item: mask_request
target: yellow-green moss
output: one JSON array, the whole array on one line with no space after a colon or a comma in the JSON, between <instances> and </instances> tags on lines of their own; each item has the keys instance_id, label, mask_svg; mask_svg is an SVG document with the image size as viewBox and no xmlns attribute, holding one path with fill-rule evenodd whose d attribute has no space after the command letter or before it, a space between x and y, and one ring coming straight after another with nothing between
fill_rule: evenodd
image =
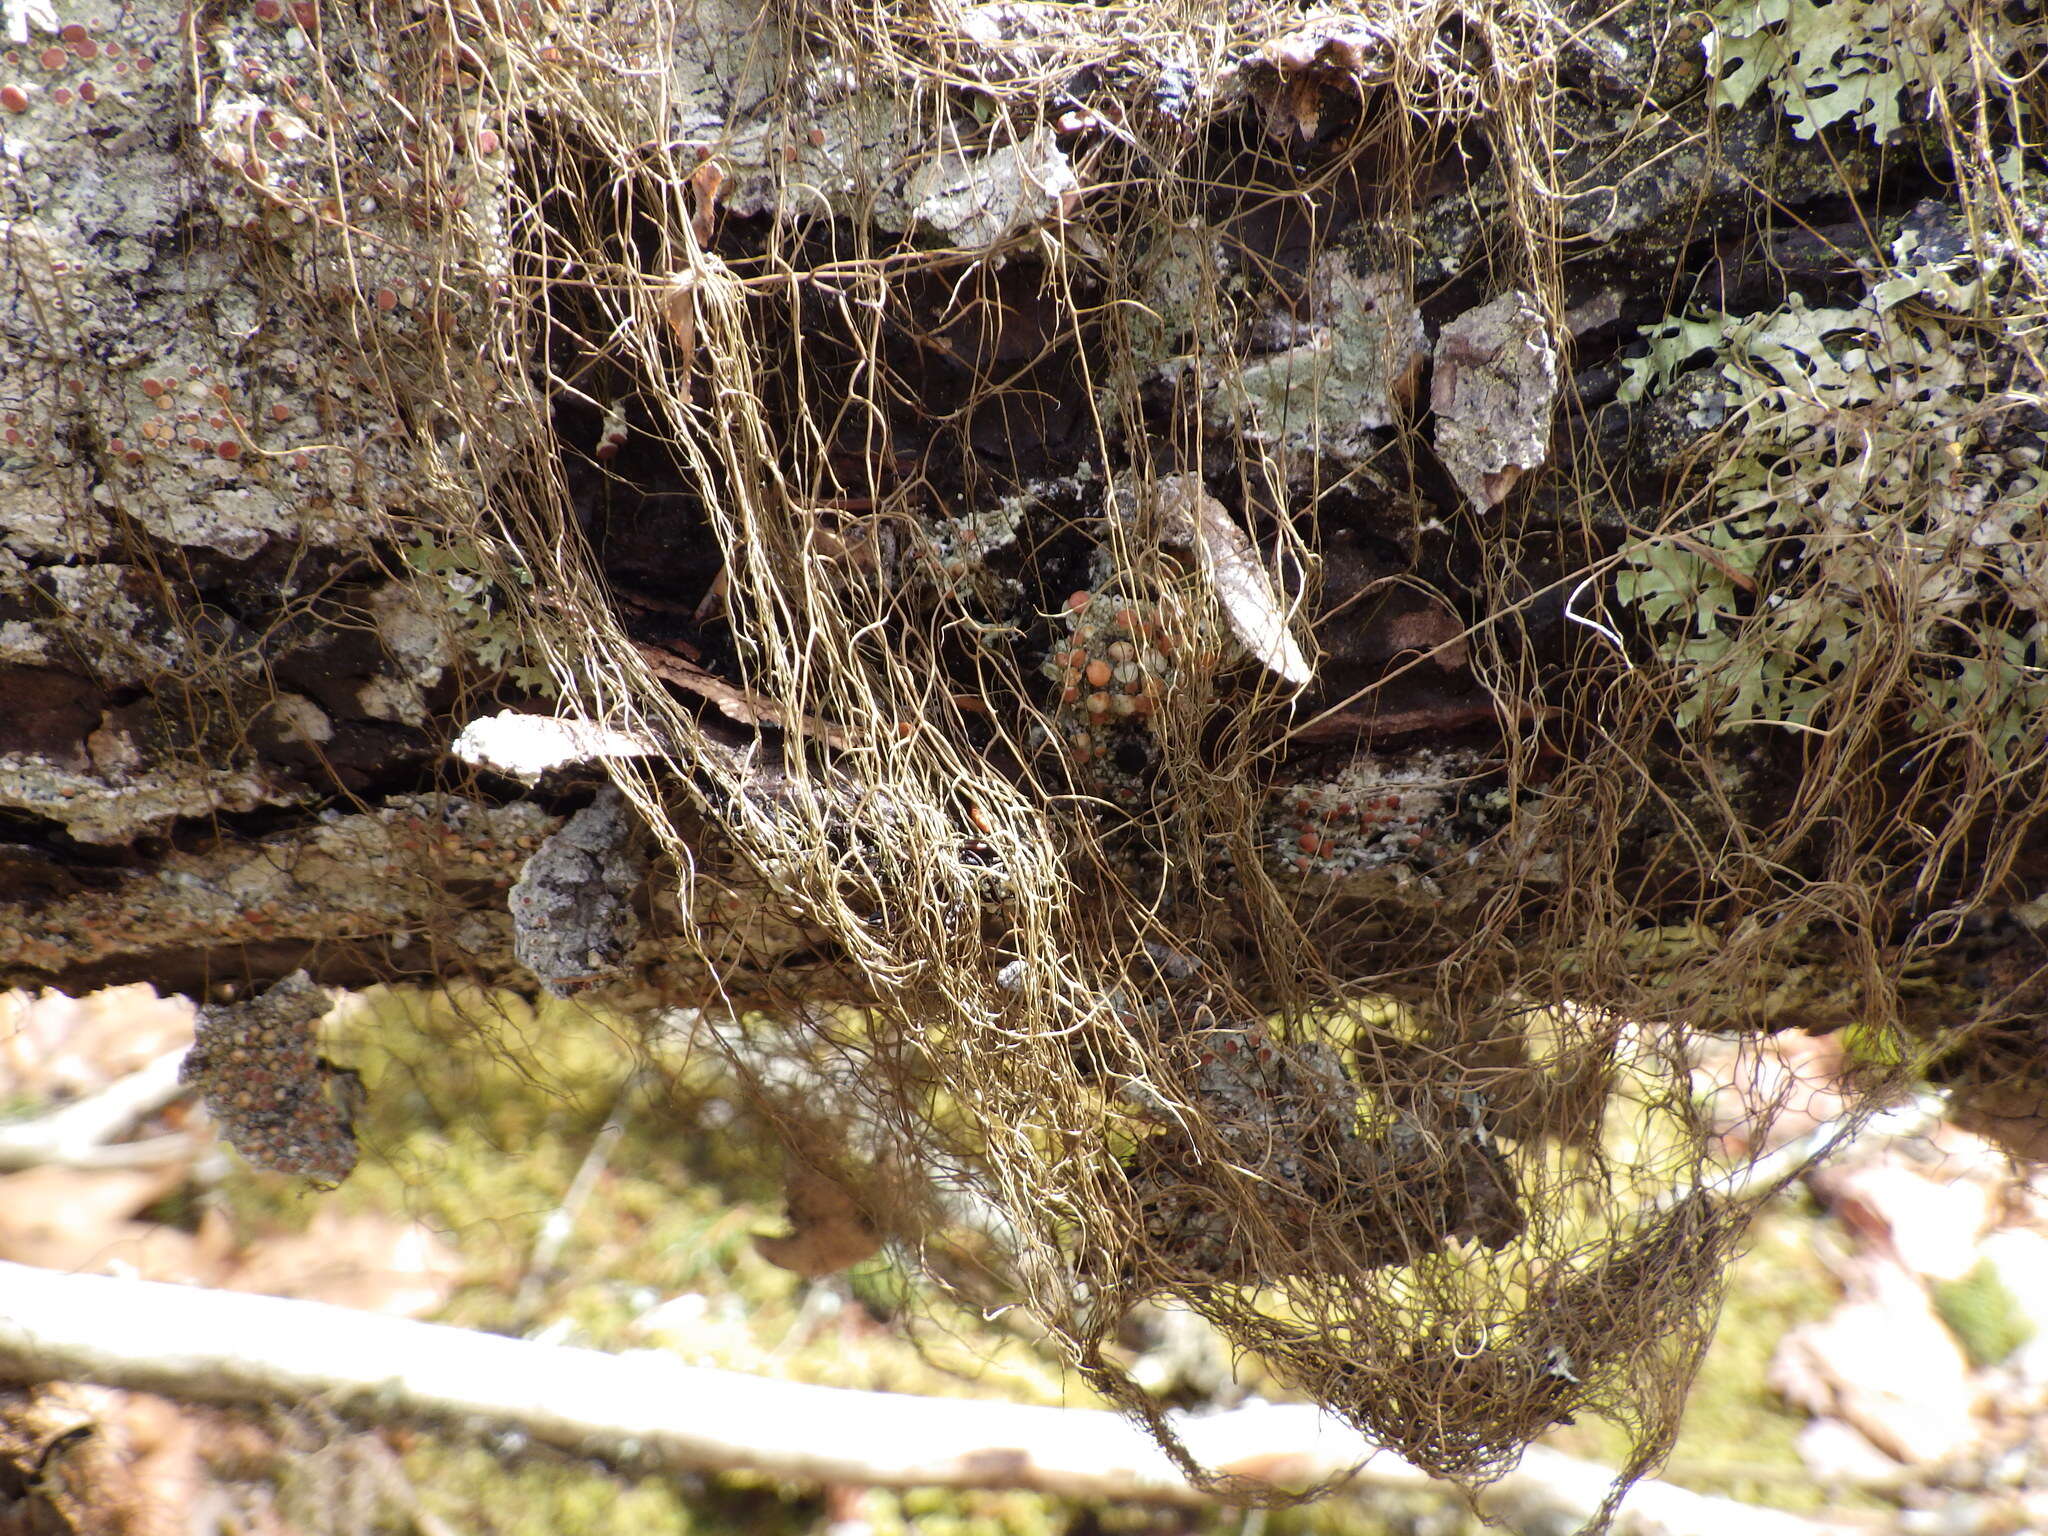
<instances>
[{"instance_id":1,"label":"yellow-green moss","mask_svg":"<svg viewBox=\"0 0 2048 1536\"><path fill-rule=\"evenodd\" d=\"M1952 1281L1935 1281L1931 1288L1935 1310L1962 1345L1972 1364L1980 1368L2000 1364L2034 1336L2034 1327L1991 1261L1981 1259L1969 1273Z\"/></svg>"},{"instance_id":2,"label":"yellow-green moss","mask_svg":"<svg viewBox=\"0 0 2048 1536\"><path fill-rule=\"evenodd\" d=\"M329 1054L362 1070L373 1093L360 1128L366 1153L355 1175L333 1195L311 1195L292 1181L243 1169L230 1178L231 1207L249 1228L301 1227L323 1200L427 1223L459 1251L468 1281L439 1316L448 1323L557 1336L600 1347L668 1347L690 1360L825 1383L924 1393L1081 1404L1090 1400L1023 1336L935 1293L887 1252L842 1280L810 1283L765 1263L750 1239L782 1224L779 1157L770 1138L733 1127L733 1087L712 1057L670 1060L648 1052L621 1021L567 1003L542 1006L481 994L378 991L351 1002L330 1028ZM510 1536L810 1531L822 1518L817 1494L758 1477L634 1479L543 1452L504 1457L472 1441L420 1436L404 1460L429 1509L460 1529ZM1813 1507L1792 1442L1803 1421L1763 1391L1764 1367L1787 1327L1826 1312L1834 1294L1789 1211L1765 1218L1755 1249L1736 1266L1724 1325L1693 1397L1672 1471L1686 1484L1785 1508ZM869 1493L862 1508L881 1536L1047 1536L1072 1529L1084 1506L1022 1493L914 1490ZM1424 1494L1395 1510L1377 1495L1270 1512L1260 1518L1266 1536L1376 1536L1442 1499ZM519 1296L544 1220L556 1209L607 1119L624 1126L538 1300ZM1555 1437L1561 1447L1598 1458L1621 1454L1622 1432L1588 1421ZM1089 1507L1095 1530L1134 1533L1162 1529L1157 1508ZM1236 1533L1246 1528L1242 1510L1171 1514L1173 1530ZM694 1294L703 1300L649 1322L649 1306ZM714 1133L697 1112L719 1098L728 1104ZM861 1310L893 1320L877 1328Z\"/></svg>"},{"instance_id":3,"label":"yellow-green moss","mask_svg":"<svg viewBox=\"0 0 2048 1536\"><path fill-rule=\"evenodd\" d=\"M1745 1502L1797 1511L1814 1511L1831 1502L1813 1483L1795 1445L1807 1418L1775 1397L1764 1384L1769 1364L1783 1338L1793 1327L1824 1317L1839 1299L1834 1281L1812 1251L1806 1228L1812 1217L1781 1205L1758 1217L1750 1249L1733 1264L1717 1333L1689 1397L1677 1444L1663 1475L1688 1487ZM1553 1446L1614 1465L1629 1443L1623 1431L1590 1418L1549 1438Z\"/></svg>"}]
</instances>

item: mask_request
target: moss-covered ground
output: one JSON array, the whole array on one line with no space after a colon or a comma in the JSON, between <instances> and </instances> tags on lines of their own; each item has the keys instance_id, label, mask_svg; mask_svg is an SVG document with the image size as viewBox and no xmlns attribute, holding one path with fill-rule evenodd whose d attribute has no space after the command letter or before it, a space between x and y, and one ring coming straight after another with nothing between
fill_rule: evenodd
<instances>
[{"instance_id":1,"label":"moss-covered ground","mask_svg":"<svg viewBox=\"0 0 2048 1536\"><path fill-rule=\"evenodd\" d=\"M464 1326L608 1348L669 1347L691 1361L835 1385L1068 1404L1094 1401L1018 1329L949 1302L884 1253L848 1275L811 1283L765 1262L751 1238L782 1229L780 1170L772 1137L755 1134L723 1068L710 1054L640 1040L621 1021L577 1007L471 994L378 992L354 1000L331 1026L330 1055L361 1070L370 1089L360 1168L339 1190L320 1196L238 1165L227 1191L244 1224L305 1221L315 1200L424 1222L459 1252L463 1277L437 1318ZM498 1536L668 1536L815 1531L850 1510L818 1490L740 1476L633 1478L524 1446L408 1435L402 1461L425 1512L452 1529ZM1788 1203L1766 1215L1733 1275L1721 1332L1695 1390L1669 1477L1761 1505L1811 1510L1824 1500L1804 1477L1792 1443L1802 1421L1764 1388L1765 1367L1784 1331L1829 1309L1834 1287L1805 1240L1809 1214ZM1029 1494L928 1491L851 1494L851 1510L881 1536L913 1530L939 1536L1030 1536L1065 1532L1258 1531L1270 1536L1356 1536L1480 1527L1431 1498L1396 1506L1353 1499L1263 1513L1086 1508ZM608 1122L618 1127L551 1263L542 1237ZM1625 1442L1620 1433L1587 1421L1552 1436L1560 1450L1611 1459ZM412 1516L393 1512L392 1531L414 1529Z\"/></svg>"}]
</instances>

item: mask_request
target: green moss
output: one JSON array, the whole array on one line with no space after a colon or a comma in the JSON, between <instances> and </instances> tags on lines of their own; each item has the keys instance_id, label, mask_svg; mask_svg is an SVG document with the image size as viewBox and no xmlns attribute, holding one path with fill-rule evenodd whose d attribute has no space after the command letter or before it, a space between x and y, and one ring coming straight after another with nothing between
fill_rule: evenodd
<instances>
[{"instance_id":1,"label":"green moss","mask_svg":"<svg viewBox=\"0 0 2048 1536\"><path fill-rule=\"evenodd\" d=\"M1992 1263L1982 1259L1970 1272L1957 1280L1936 1282L1931 1286L1934 1308L1962 1345L1972 1364L1980 1369L1998 1364L2034 1337L2034 1327Z\"/></svg>"},{"instance_id":2,"label":"green moss","mask_svg":"<svg viewBox=\"0 0 2048 1536\"><path fill-rule=\"evenodd\" d=\"M324 1202L426 1224L457 1250L466 1279L436 1320L515 1334L540 1333L601 1348L666 1347L693 1361L829 1384L1051 1402L1077 1399L1057 1365L1015 1334L925 1289L906 1267L882 1257L848 1280L809 1283L764 1261L751 1239L783 1225L781 1162L772 1133L733 1119L740 1095L712 1055L663 1060L617 1018L566 1002L533 1007L515 997L471 991L378 990L351 1000L331 1022L323 1045L330 1057L362 1070L371 1097L357 1126L365 1154L354 1175L333 1194L312 1194L301 1182L238 1165L227 1182L228 1205L243 1232L300 1230ZM423 1437L406 1459L415 1485L434 1494L427 1506L459 1529L493 1533L809 1531L819 1523L816 1493L753 1477L638 1481L537 1450L506 1459L470 1442ZM941 1494L918 1528L1023 1536L1066 1527L1079 1509L1023 1495ZM606 1122L623 1126L553 1268L536 1290L526 1283L544 1223L558 1209ZM857 1319L859 1299L902 1317L904 1327L885 1332ZM694 1295L699 1301L647 1322L651 1306Z\"/></svg>"},{"instance_id":3,"label":"green moss","mask_svg":"<svg viewBox=\"0 0 2048 1536\"><path fill-rule=\"evenodd\" d=\"M556 1536L567 1531L582 1536L685 1536L702 1529L692 1517L688 1485L666 1478L629 1479L555 1459L515 1459L498 1456L483 1446L422 1441L403 1460L424 1509L461 1529L501 1536ZM766 1525L754 1527L768 1534L777 1528ZM800 1526L793 1520L784 1529L795 1532Z\"/></svg>"},{"instance_id":4,"label":"green moss","mask_svg":"<svg viewBox=\"0 0 2048 1536\"><path fill-rule=\"evenodd\" d=\"M1840 1506L1812 1482L1795 1444L1807 1418L1781 1402L1764 1385L1769 1365L1784 1336L1794 1327L1825 1317L1838 1300L1835 1284L1807 1241L1810 1216L1779 1206L1757 1219L1751 1248L1733 1265L1717 1332L1687 1402L1679 1440L1662 1475L1693 1489L1761 1505L1803 1512ZM1627 1453L1630 1437L1620 1428L1589 1418L1548 1438L1557 1447L1616 1466Z\"/></svg>"},{"instance_id":5,"label":"green moss","mask_svg":"<svg viewBox=\"0 0 2048 1536\"><path fill-rule=\"evenodd\" d=\"M525 1334L541 1331L597 1347L669 1347L690 1360L826 1383L933 1394L1081 1404L1087 1397L1023 1337L934 1291L888 1254L840 1281L809 1283L764 1262L751 1239L782 1224L781 1164L771 1137L732 1120L738 1095L714 1060L662 1061L616 1019L568 1004L539 1008L488 994L369 993L337 1018L328 1053L362 1069L372 1090L359 1171L333 1195L313 1196L288 1180L243 1170L232 1181L243 1213L301 1226L323 1200L425 1222L458 1249L468 1278L440 1320ZM405 1457L428 1509L459 1529L510 1536L544 1532L796 1532L820 1523L817 1494L763 1478L633 1479L541 1451L505 1458L471 1442L422 1437ZM1830 1306L1833 1290L1786 1214L1766 1219L1756 1249L1737 1266L1728 1313L1691 1405L1674 1468L1681 1481L1761 1502L1805 1507L1792 1440L1802 1424L1758 1386L1782 1332ZM867 1495L863 1508L879 1530L969 1536L1047 1536L1087 1519L1105 1533L1160 1530L1155 1509L1085 1506L1021 1493L921 1490ZM1394 1510L1377 1497L1335 1499L1263 1516L1266 1536L1377 1536L1444 1502L1431 1495ZM539 1296L520 1294L544 1220L556 1210L604 1124L616 1116L624 1129ZM1562 1433L1573 1451L1612 1458L1626 1446L1620 1432L1589 1423ZM1245 1528L1241 1510L1175 1514L1172 1530L1235 1533ZM695 1300L647 1321L651 1305L694 1295ZM890 1315L895 1326L878 1330L861 1311Z\"/></svg>"}]
</instances>

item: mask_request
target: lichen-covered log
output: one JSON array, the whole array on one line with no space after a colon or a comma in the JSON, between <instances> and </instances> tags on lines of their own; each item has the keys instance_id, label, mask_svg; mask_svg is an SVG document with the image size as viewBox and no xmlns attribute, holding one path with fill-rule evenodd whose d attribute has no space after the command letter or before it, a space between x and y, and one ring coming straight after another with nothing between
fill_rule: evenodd
<instances>
[{"instance_id":1,"label":"lichen-covered log","mask_svg":"<svg viewBox=\"0 0 2048 1536\"><path fill-rule=\"evenodd\" d=\"M1431 1468L1478 1475L1567 1412L1606 1411L1658 1453L1747 1203L1687 1088L1687 1041L1702 1031L1850 1028L1873 1089L1931 1069L2009 1128L2043 1095L2047 743L2039 163L2016 92L2043 41L2031 9L1741 7L1424 4L1315 11L1233 5L1193 29L1174 7L877 4L414 8L260 0L177 15L145 5L88 12L7 52L0 95L7 285L0 348L0 981L75 987L138 977L197 990L453 972L708 1019L804 1155L892 1184L861 1217L897 1238L962 1226L1103 1389L1148 1412L1102 1348L1123 1301L1162 1290L1195 1305L1322 1400ZM744 1036L765 1006L830 1092L773 1081ZM1257 1039L1272 1061L1234 1078L1214 1047Z\"/></svg>"}]
</instances>

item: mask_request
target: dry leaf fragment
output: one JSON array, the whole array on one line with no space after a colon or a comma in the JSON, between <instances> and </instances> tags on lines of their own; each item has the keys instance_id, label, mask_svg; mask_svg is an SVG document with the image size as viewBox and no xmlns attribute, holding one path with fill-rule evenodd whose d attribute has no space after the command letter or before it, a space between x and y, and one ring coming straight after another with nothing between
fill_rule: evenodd
<instances>
[{"instance_id":1,"label":"dry leaf fragment","mask_svg":"<svg viewBox=\"0 0 2048 1536\"><path fill-rule=\"evenodd\" d=\"M791 718L781 707L764 696L730 682L659 647L638 642L634 646L655 676L705 698L729 719L747 726L767 725L783 729L794 729ZM849 745L849 734L839 727L806 716L799 722L805 734L837 749Z\"/></svg>"},{"instance_id":2,"label":"dry leaf fragment","mask_svg":"<svg viewBox=\"0 0 2048 1536\"><path fill-rule=\"evenodd\" d=\"M267 1237L254 1245L223 1283L226 1288L274 1295L300 1297L396 1316L421 1317L442 1307L464 1276L461 1260L449 1246L424 1225L369 1213L348 1214L323 1204L303 1234Z\"/></svg>"},{"instance_id":3,"label":"dry leaf fragment","mask_svg":"<svg viewBox=\"0 0 2048 1536\"><path fill-rule=\"evenodd\" d=\"M693 235L700 249L708 249L712 242L716 222L717 202L725 180L724 172L715 160L706 159L686 178L695 204L690 223Z\"/></svg>"},{"instance_id":4,"label":"dry leaf fragment","mask_svg":"<svg viewBox=\"0 0 2048 1536\"><path fill-rule=\"evenodd\" d=\"M671 275L661 297L661 312L675 339L677 348L676 385L679 392L687 394L693 373L697 330L696 304L697 278L695 272L683 271Z\"/></svg>"},{"instance_id":5,"label":"dry leaf fragment","mask_svg":"<svg viewBox=\"0 0 2048 1536\"><path fill-rule=\"evenodd\" d=\"M133 1264L139 1256L137 1248L163 1229L137 1218L140 1212L179 1185L187 1175L186 1165L176 1165L152 1169L76 1169L54 1166L34 1168L0 1179L0 1258L54 1270L86 1270L100 1267L116 1257ZM185 1234L169 1233L173 1248L189 1242Z\"/></svg>"},{"instance_id":6,"label":"dry leaf fragment","mask_svg":"<svg viewBox=\"0 0 2048 1536\"><path fill-rule=\"evenodd\" d=\"M796 1164L788 1175L786 1189L788 1216L794 1232L788 1237L755 1237L755 1246L762 1256L776 1266L813 1279L840 1272L873 1256L881 1246L880 1238L848 1189L838 1180L805 1164Z\"/></svg>"},{"instance_id":7,"label":"dry leaf fragment","mask_svg":"<svg viewBox=\"0 0 2048 1536\"><path fill-rule=\"evenodd\" d=\"M1302 143L1314 143L1322 124L1321 96L1326 89L1336 89L1361 100L1368 86L1382 84L1388 76L1386 41L1378 31L1353 16L1320 17L1265 43L1245 65L1246 80L1266 113L1268 133L1280 140L1296 134Z\"/></svg>"},{"instance_id":8,"label":"dry leaf fragment","mask_svg":"<svg viewBox=\"0 0 2048 1536\"><path fill-rule=\"evenodd\" d=\"M1312 668L1289 630L1284 603L1249 536L1234 523L1225 507L1202 488L1196 476L1186 474L1163 478L1157 487L1162 542L1195 550L1201 572L1215 593L1234 632L1256 660L1297 688L1312 680Z\"/></svg>"}]
</instances>

